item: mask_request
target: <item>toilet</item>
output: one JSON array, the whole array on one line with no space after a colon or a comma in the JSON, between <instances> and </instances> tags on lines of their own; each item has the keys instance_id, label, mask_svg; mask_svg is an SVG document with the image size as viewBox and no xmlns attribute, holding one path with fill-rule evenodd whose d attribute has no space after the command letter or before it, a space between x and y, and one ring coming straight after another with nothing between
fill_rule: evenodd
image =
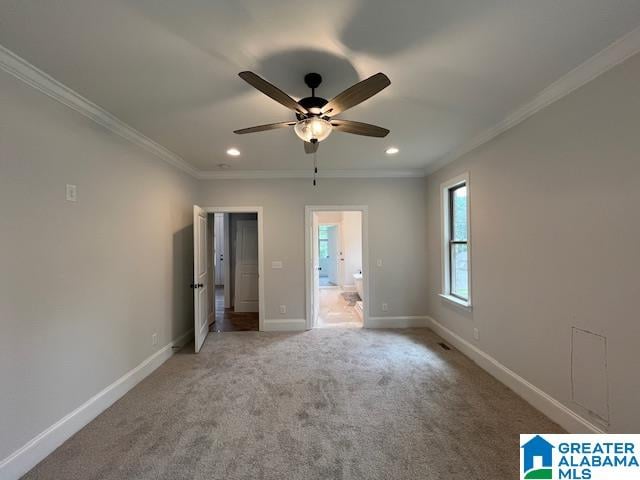
<instances>
[{"instance_id":1,"label":"toilet","mask_svg":"<svg viewBox=\"0 0 640 480\"><path fill-rule=\"evenodd\" d=\"M353 274L354 281L358 295L359 295L361 300L357 301L355 306L355 310L360 319L363 320L364 315L363 312L363 301L364 297L363 288L363 277L362 273Z\"/></svg>"},{"instance_id":2,"label":"toilet","mask_svg":"<svg viewBox=\"0 0 640 480\"><path fill-rule=\"evenodd\" d=\"M365 298L364 297L363 290L363 277L362 273L354 273L353 276L356 289L361 299Z\"/></svg>"}]
</instances>

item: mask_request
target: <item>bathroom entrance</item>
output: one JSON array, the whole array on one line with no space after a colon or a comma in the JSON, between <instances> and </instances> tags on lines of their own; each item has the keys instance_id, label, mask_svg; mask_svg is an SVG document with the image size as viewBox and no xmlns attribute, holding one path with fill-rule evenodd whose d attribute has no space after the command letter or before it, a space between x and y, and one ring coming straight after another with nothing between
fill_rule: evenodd
<instances>
[{"instance_id":1,"label":"bathroom entrance","mask_svg":"<svg viewBox=\"0 0 640 480\"><path fill-rule=\"evenodd\" d=\"M366 219L366 207L307 207L307 231L306 240L307 244L308 298L308 328L360 328L365 326L367 297L365 290L366 268L364 264L366 239L365 231Z\"/></svg>"}]
</instances>

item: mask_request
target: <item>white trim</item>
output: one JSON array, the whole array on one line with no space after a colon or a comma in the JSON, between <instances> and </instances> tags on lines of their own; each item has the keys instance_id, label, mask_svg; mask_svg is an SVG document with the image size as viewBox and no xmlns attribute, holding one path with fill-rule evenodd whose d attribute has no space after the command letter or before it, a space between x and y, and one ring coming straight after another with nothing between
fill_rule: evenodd
<instances>
[{"instance_id":1,"label":"white trim","mask_svg":"<svg viewBox=\"0 0 640 480\"><path fill-rule=\"evenodd\" d=\"M470 310L472 306L472 240L471 230L472 226L471 217L471 189L469 172L465 172L441 184L440 188L441 236L441 297L454 303ZM464 183L467 189L467 240L468 262L468 297L467 301L454 297L450 291L450 269L449 242L450 230L449 219L450 215L449 194L450 189Z\"/></svg>"},{"instance_id":2,"label":"white trim","mask_svg":"<svg viewBox=\"0 0 640 480\"><path fill-rule=\"evenodd\" d=\"M224 308L232 308L231 297L231 288L230 281L231 283L230 260L230 218L228 212L223 215L223 229L224 241L223 258L226 259L224 274Z\"/></svg>"},{"instance_id":3,"label":"white trim","mask_svg":"<svg viewBox=\"0 0 640 480\"><path fill-rule=\"evenodd\" d=\"M548 417L560 425L570 433L606 433L598 427L582 417L572 410L520 376L477 347L442 325L434 319L429 318L430 326L432 331L444 339L486 371Z\"/></svg>"},{"instance_id":4,"label":"white trim","mask_svg":"<svg viewBox=\"0 0 640 480\"><path fill-rule=\"evenodd\" d=\"M141 147L170 164L197 178L198 171L176 154L147 137L102 108L79 94L31 64L6 48L0 45L0 68L20 80L48 96L99 124L116 134Z\"/></svg>"},{"instance_id":5,"label":"white trim","mask_svg":"<svg viewBox=\"0 0 640 480\"><path fill-rule=\"evenodd\" d=\"M426 167L425 174L429 175L449 163L461 157L522 122L544 108L559 100L623 62L640 51L640 26L623 36L545 88L532 99L511 113L498 123Z\"/></svg>"},{"instance_id":6,"label":"white trim","mask_svg":"<svg viewBox=\"0 0 640 480\"><path fill-rule=\"evenodd\" d=\"M235 170L213 171L199 171L196 178L203 180L238 179L284 179L288 178L303 179L309 179L313 178L313 170L305 169L303 170ZM425 176L425 169L365 169L343 170L324 170L320 169L319 178L421 178Z\"/></svg>"},{"instance_id":7,"label":"white trim","mask_svg":"<svg viewBox=\"0 0 640 480\"><path fill-rule=\"evenodd\" d=\"M263 217L263 206L228 206L226 207L201 207L205 212L210 213L256 213L258 226L258 249L259 301L259 330L263 331L265 327L264 322L264 318L266 311L265 306L264 267L264 240ZM227 265L228 270L231 267Z\"/></svg>"},{"instance_id":8,"label":"white trim","mask_svg":"<svg viewBox=\"0 0 640 480\"><path fill-rule=\"evenodd\" d=\"M410 178L426 176L489 141L549 105L560 99L614 67L640 51L640 25L581 64L544 89L530 101L521 106L498 123L464 144L422 169L334 170L321 171L321 178ZM130 126L4 47L0 44L0 68L29 85L135 144L139 145L165 161L188 173L198 179L255 179L278 178L311 178L309 171L295 170L208 171L199 171L179 156L139 132Z\"/></svg>"},{"instance_id":9,"label":"white trim","mask_svg":"<svg viewBox=\"0 0 640 480\"><path fill-rule=\"evenodd\" d=\"M454 296L441 293L439 293L438 296L447 301L453 304L458 307L462 308L468 311L472 311L472 305L468 302Z\"/></svg>"},{"instance_id":10,"label":"white trim","mask_svg":"<svg viewBox=\"0 0 640 480\"><path fill-rule=\"evenodd\" d=\"M144 360L137 366L85 402L80 406L46 429L0 462L0 478L9 480L19 478L34 467L63 443L104 411L160 366L173 355L173 347L182 346L193 336L193 330L189 330Z\"/></svg>"},{"instance_id":11,"label":"white trim","mask_svg":"<svg viewBox=\"0 0 640 480\"><path fill-rule=\"evenodd\" d=\"M116 134L141 147L163 160L196 178L203 180L226 179L271 179L294 178L313 178L313 173L309 170L238 170L234 171L198 170L178 155L146 136L104 109L55 79L0 44L0 68L25 83L48 96L99 124ZM423 168L409 168L407 169L382 169L326 170L320 172L320 178L414 178L426 176Z\"/></svg>"},{"instance_id":12,"label":"white trim","mask_svg":"<svg viewBox=\"0 0 640 480\"><path fill-rule=\"evenodd\" d=\"M370 317L368 322L365 328L428 328L430 325L429 321L431 317L425 316L399 316L397 317Z\"/></svg>"},{"instance_id":13,"label":"white trim","mask_svg":"<svg viewBox=\"0 0 640 480\"><path fill-rule=\"evenodd\" d=\"M272 332L295 331L306 331L306 319L266 319L264 325L264 331Z\"/></svg>"},{"instance_id":14,"label":"white trim","mask_svg":"<svg viewBox=\"0 0 640 480\"><path fill-rule=\"evenodd\" d=\"M362 259L363 291L364 295L363 304L363 326L368 327L371 298L369 286L369 258L368 215L368 206L364 205L345 205L313 206L307 205L305 208L305 233L304 237L305 245L305 272L306 286L305 290L306 312L306 328L309 329L313 328L313 311L312 306L313 282L312 233L313 220L312 216L314 212L333 211L360 211L362 214Z\"/></svg>"}]
</instances>

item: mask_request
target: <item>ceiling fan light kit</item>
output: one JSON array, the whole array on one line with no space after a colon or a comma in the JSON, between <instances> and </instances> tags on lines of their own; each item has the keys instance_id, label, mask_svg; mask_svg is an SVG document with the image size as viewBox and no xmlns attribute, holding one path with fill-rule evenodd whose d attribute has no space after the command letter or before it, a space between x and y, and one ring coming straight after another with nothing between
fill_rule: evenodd
<instances>
[{"instance_id":1,"label":"ceiling fan light kit","mask_svg":"<svg viewBox=\"0 0 640 480\"><path fill-rule=\"evenodd\" d=\"M333 117L363 102L381 91L392 83L384 73L378 73L352 86L329 101L315 95L315 91L322 82L322 76L316 73L310 73L304 76L305 83L311 90L311 96L296 101L281 90L252 72L246 71L238 73L240 77L252 86L295 113L296 121L281 122L257 126L233 131L237 134L246 134L293 126L296 134L304 143L304 149L306 154L317 154L319 143L327 138L333 130L359 135L383 138L389 133L388 129L360 122L332 118ZM314 186L317 172L314 155Z\"/></svg>"},{"instance_id":2,"label":"ceiling fan light kit","mask_svg":"<svg viewBox=\"0 0 640 480\"><path fill-rule=\"evenodd\" d=\"M299 138L306 142L312 143L314 140L320 142L326 139L330 134L333 128L330 122L318 116L312 116L312 117L301 120L296 123L294 127L295 132Z\"/></svg>"}]
</instances>

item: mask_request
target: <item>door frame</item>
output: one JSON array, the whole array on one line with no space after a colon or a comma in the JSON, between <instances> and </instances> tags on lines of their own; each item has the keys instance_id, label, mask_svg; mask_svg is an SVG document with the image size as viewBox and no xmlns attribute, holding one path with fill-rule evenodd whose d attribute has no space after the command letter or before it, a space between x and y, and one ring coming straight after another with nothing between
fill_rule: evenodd
<instances>
[{"instance_id":1,"label":"door frame","mask_svg":"<svg viewBox=\"0 0 640 480\"><path fill-rule=\"evenodd\" d=\"M223 254L226 259L227 265L226 263L227 268L224 269L224 308L231 308L232 304L230 292L231 291L230 284L231 280L230 263L231 254L230 256L230 218L228 213L223 213L223 227L224 243Z\"/></svg>"},{"instance_id":2,"label":"door frame","mask_svg":"<svg viewBox=\"0 0 640 480\"><path fill-rule=\"evenodd\" d=\"M219 259L220 255L224 256L224 242L225 238L224 231L224 214L213 214L213 238L214 256L217 256L213 265L217 266L220 264ZM223 269L215 268L214 273L214 285L224 285L225 275L223 263ZM222 244L222 249L218 250L219 244ZM216 229L216 225L220 225L217 232ZM220 275L220 284L217 280ZM220 236L220 229L222 233Z\"/></svg>"},{"instance_id":3,"label":"door frame","mask_svg":"<svg viewBox=\"0 0 640 480\"><path fill-rule=\"evenodd\" d=\"M200 207L207 213L257 213L258 239L258 266L259 286L259 331L264 331L265 300L264 273L263 222L263 206L226 206L222 207L214 206L209 206L205 207ZM225 269L225 273L229 271L230 267Z\"/></svg>"},{"instance_id":4,"label":"door frame","mask_svg":"<svg viewBox=\"0 0 640 480\"><path fill-rule=\"evenodd\" d=\"M312 298L314 294L313 281L313 217L313 213L320 212L330 212L357 211L361 212L362 246L362 259L363 289L365 298L363 300L363 328L367 328L368 324L371 300L370 287L369 289L370 281L368 233L368 205L329 205L321 206L307 205L305 208L305 276L306 324L306 329L312 329L314 325Z\"/></svg>"}]
</instances>

